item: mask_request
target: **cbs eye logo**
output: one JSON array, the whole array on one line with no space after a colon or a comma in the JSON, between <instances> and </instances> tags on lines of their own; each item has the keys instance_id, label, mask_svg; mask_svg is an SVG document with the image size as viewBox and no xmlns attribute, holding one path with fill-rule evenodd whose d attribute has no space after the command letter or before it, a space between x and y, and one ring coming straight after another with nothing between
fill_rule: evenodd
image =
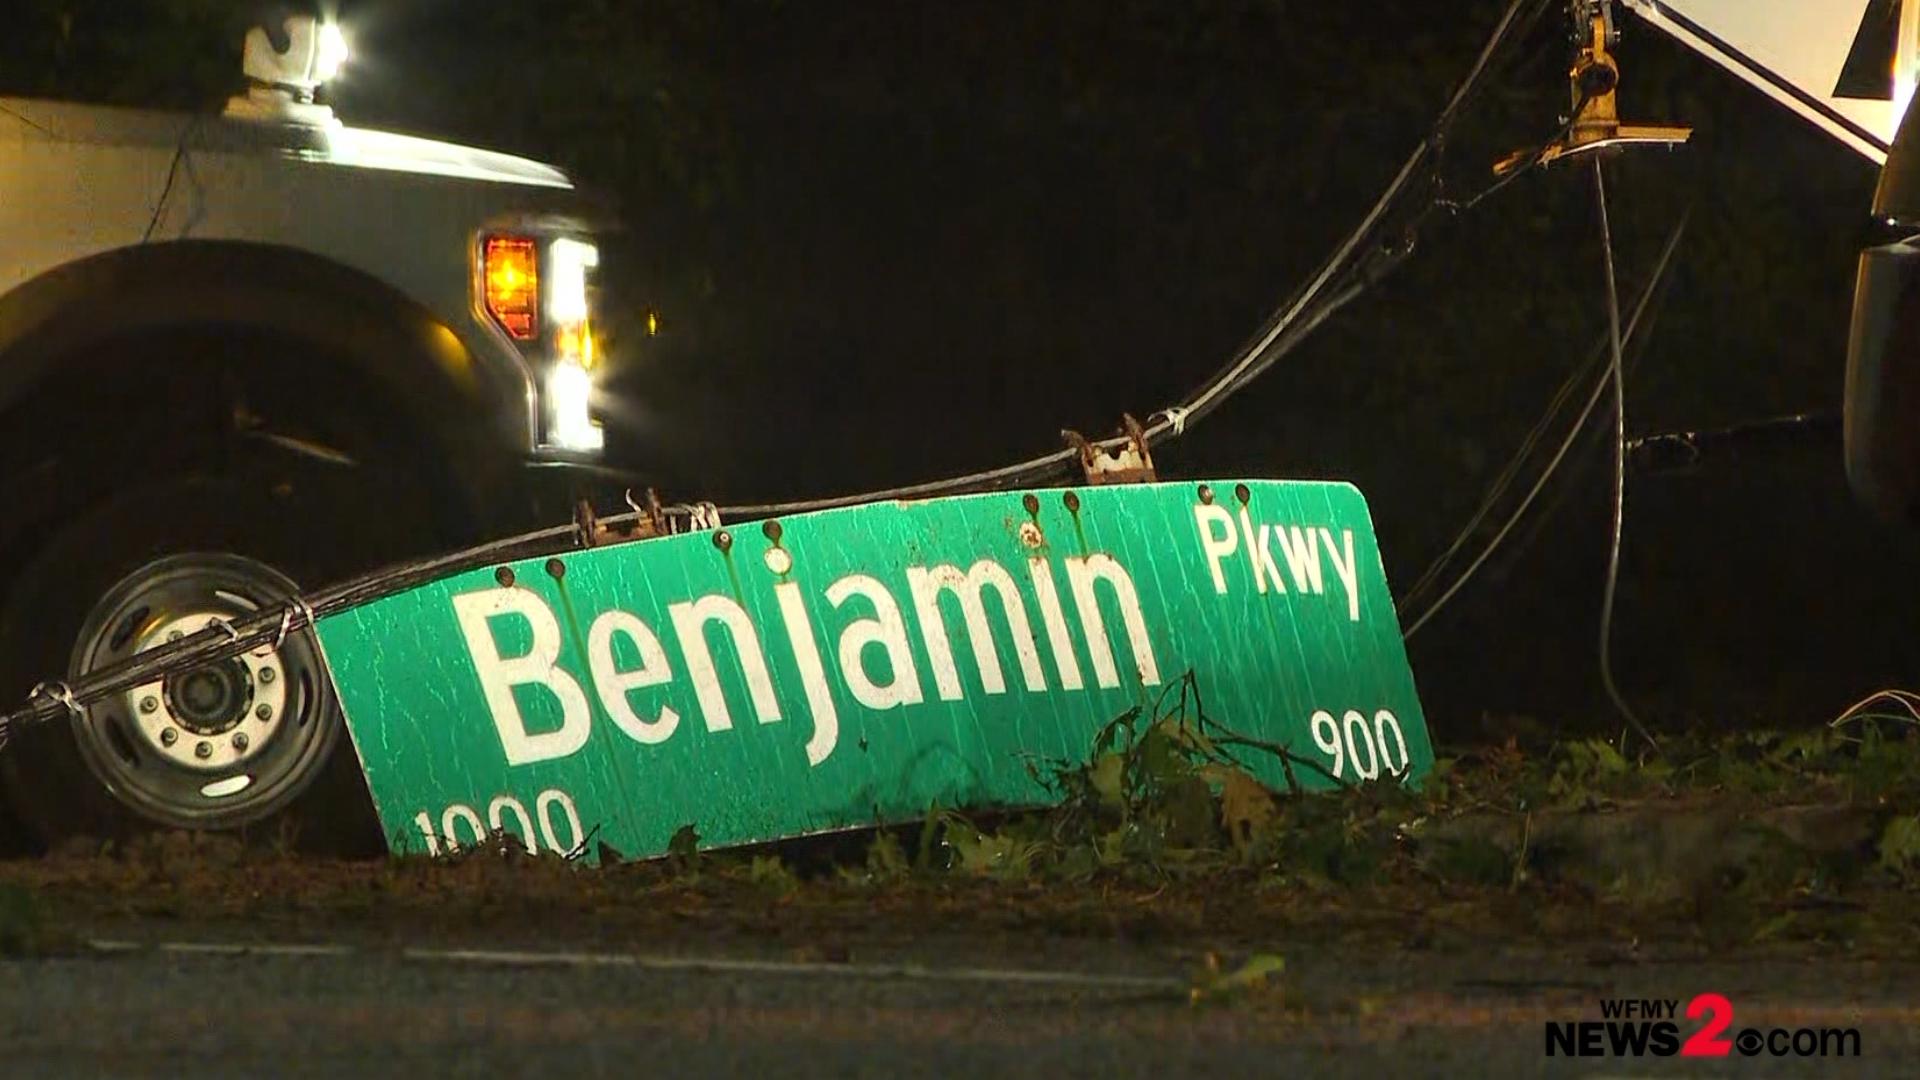
<instances>
[{"instance_id":1,"label":"cbs eye logo","mask_svg":"<svg viewBox=\"0 0 1920 1080\"><path fill-rule=\"evenodd\" d=\"M1764 1054L1773 1057L1857 1057L1861 1055L1861 1036L1858 1028L1802 1028L1794 1029L1775 1028L1768 1030L1749 1028L1741 1030L1731 1042L1742 1056L1753 1057Z\"/></svg>"}]
</instances>

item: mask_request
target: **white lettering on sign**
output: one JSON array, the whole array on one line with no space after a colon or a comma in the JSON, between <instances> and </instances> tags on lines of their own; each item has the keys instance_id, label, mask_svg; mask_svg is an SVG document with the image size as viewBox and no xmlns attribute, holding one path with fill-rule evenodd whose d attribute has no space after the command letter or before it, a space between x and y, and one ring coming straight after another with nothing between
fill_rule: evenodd
<instances>
[{"instance_id":1,"label":"white lettering on sign","mask_svg":"<svg viewBox=\"0 0 1920 1080\"><path fill-rule=\"evenodd\" d=\"M567 792L549 788L537 795L532 816L521 799L509 794L497 795L489 802L486 827L473 807L462 803L451 804L442 811L438 831L428 810L416 813L413 820L428 854L435 857L483 845L487 838L513 836L530 855L544 851L566 857L577 856L584 845L584 832L575 802ZM555 815L556 807L567 830L567 838L562 841ZM472 840L462 841L458 827L464 824ZM537 838L533 822L535 816L540 821Z\"/></svg>"},{"instance_id":2,"label":"white lettering on sign","mask_svg":"<svg viewBox=\"0 0 1920 1080\"><path fill-rule=\"evenodd\" d=\"M825 592L826 599L837 609L855 595L865 599L874 607L874 617L856 619L843 629L838 646L838 659L846 684L857 702L868 709L879 710L921 703L924 699L900 607L883 584L869 575L850 575L833 582ZM867 673L864 659L867 648L878 646L886 657L891 679L885 686L875 683Z\"/></svg>"},{"instance_id":3,"label":"white lettering on sign","mask_svg":"<svg viewBox=\"0 0 1920 1080\"><path fill-rule=\"evenodd\" d=\"M942 700L961 700L962 692L938 598L943 590L957 597L984 691L989 694L1004 694L1006 686L998 652L982 600L983 588L992 586L999 598L1028 691L1045 691L1045 680L1025 609L1012 576L997 563L982 558L964 573L952 565L907 568L907 576L938 693Z\"/></svg>"},{"instance_id":4,"label":"white lettering on sign","mask_svg":"<svg viewBox=\"0 0 1920 1080\"><path fill-rule=\"evenodd\" d=\"M1349 771L1360 780L1373 780L1385 773L1391 776L1402 776L1411 763L1404 731L1397 717L1388 709L1376 710L1370 727L1365 714L1358 710L1348 709L1339 721L1328 710L1315 710L1309 720L1309 732L1317 747L1332 760L1328 774L1337 780L1344 779L1342 771ZM1363 749L1366 764L1361 764Z\"/></svg>"},{"instance_id":5,"label":"white lettering on sign","mask_svg":"<svg viewBox=\"0 0 1920 1080\"><path fill-rule=\"evenodd\" d=\"M1275 567L1268 544L1272 527L1263 524L1256 533L1247 509L1243 507L1239 514L1239 520L1257 592L1263 594L1267 592L1269 580L1279 592L1285 592L1285 586Z\"/></svg>"},{"instance_id":6,"label":"white lettering on sign","mask_svg":"<svg viewBox=\"0 0 1920 1080\"><path fill-rule=\"evenodd\" d=\"M472 808L462 804L456 804L448 807L443 813L441 820L442 831L446 837L450 848L459 849L459 838L457 823L465 822L472 836L472 845L477 846L483 843L488 833L477 814Z\"/></svg>"},{"instance_id":7,"label":"white lettering on sign","mask_svg":"<svg viewBox=\"0 0 1920 1080\"><path fill-rule=\"evenodd\" d=\"M1117 600L1141 685L1158 685L1160 681L1143 614L1131 579L1115 560L1106 554L1097 554L1086 558L1066 558L1065 563L1070 586L1081 620L1097 682L1100 686L1110 688L1120 685L1107 632L1094 589L1095 582L1106 582Z\"/></svg>"},{"instance_id":8,"label":"white lettering on sign","mask_svg":"<svg viewBox=\"0 0 1920 1080\"><path fill-rule=\"evenodd\" d=\"M561 644L559 627L551 609L532 591L518 586L484 590L453 596L454 609L509 764L519 765L567 757L585 745L592 721L587 701L576 679L557 665ZM541 685L561 704L562 722L557 730L539 733L529 732L513 691L516 686ZM516 617L525 621L531 629L532 644L525 655L509 658L501 656L490 623L494 618Z\"/></svg>"},{"instance_id":9,"label":"white lettering on sign","mask_svg":"<svg viewBox=\"0 0 1920 1080\"><path fill-rule=\"evenodd\" d=\"M1324 591L1321 564L1317 556L1315 531L1311 528L1303 530L1297 526L1278 526L1274 531L1278 536L1285 561L1294 581L1296 592L1318 594Z\"/></svg>"},{"instance_id":10,"label":"white lettering on sign","mask_svg":"<svg viewBox=\"0 0 1920 1080\"><path fill-rule=\"evenodd\" d=\"M1351 530L1341 530L1344 541L1344 560L1334 544L1334 539L1330 530L1323 527L1319 531L1323 551L1332 565L1343 586L1347 596L1350 621L1359 621L1359 595L1353 534Z\"/></svg>"},{"instance_id":11,"label":"white lettering on sign","mask_svg":"<svg viewBox=\"0 0 1920 1080\"><path fill-rule=\"evenodd\" d=\"M1216 593L1226 595L1228 588L1221 562L1236 551L1238 543L1232 515L1225 508L1209 503L1195 506L1196 525L1199 529L1202 549L1207 558ZM1221 530L1216 534L1215 525Z\"/></svg>"},{"instance_id":12,"label":"white lettering on sign","mask_svg":"<svg viewBox=\"0 0 1920 1080\"><path fill-rule=\"evenodd\" d=\"M703 629L710 622L718 622L729 632L759 721L764 724L781 720L779 707L757 631L745 610L732 598L712 593L695 601L669 604L669 612L694 685L696 696L708 730L714 732L732 729L731 716Z\"/></svg>"},{"instance_id":13,"label":"white lettering on sign","mask_svg":"<svg viewBox=\"0 0 1920 1080\"><path fill-rule=\"evenodd\" d=\"M1050 565L1045 559L1034 557L1029 560L1029 576L1034 589L1062 690L1081 690L1084 684Z\"/></svg>"},{"instance_id":14,"label":"white lettering on sign","mask_svg":"<svg viewBox=\"0 0 1920 1080\"><path fill-rule=\"evenodd\" d=\"M593 722L586 695L575 677L559 666L562 638L553 610L528 587L476 589L452 600L510 766L565 758L585 746ZM906 567L905 577L937 696L944 701L963 700L963 683L941 607L943 593L957 602L981 689L990 695L1008 692L997 629L1003 629L1027 691L1046 691L1046 672L1023 595L1012 572L985 558L964 572L952 564ZM840 682L860 707L880 711L924 703L926 694L912 645L912 628L893 592L876 577L854 573L831 582L821 595L836 612L857 597L873 609L841 626L834 651ZM681 713L664 700L643 709L635 703L636 692L671 687L675 672L667 650L646 620L616 608L597 615L587 635L585 663L594 695L619 732L640 745L659 745L679 732ZM726 630L755 716L762 725L782 720L780 701L758 628L744 606L733 597L713 594L667 605L667 615L708 733L734 730L727 692L707 638L713 623ZM1131 576L1112 555L1064 558L1066 582L1096 686L1110 690L1123 685L1114 639L1121 634L1138 685L1159 685L1160 674L1147 621ZM840 705L802 585L783 576L773 589L775 606L813 727L804 748L809 766L821 766L839 745ZM1061 689L1087 689L1072 629L1052 567L1043 557L1030 557L1027 576ZM519 686L541 686L560 702L563 720L555 732L529 732L513 693ZM524 656L502 657L490 620L511 616L525 620L533 642ZM885 659L885 682L868 667L876 652ZM615 645L624 637L637 660L622 662ZM1001 614L997 628L984 596L991 591ZM1110 627L1102 602L1120 621Z\"/></svg>"},{"instance_id":15,"label":"white lettering on sign","mask_svg":"<svg viewBox=\"0 0 1920 1080\"><path fill-rule=\"evenodd\" d=\"M1353 530L1341 530L1339 537L1325 527L1255 521L1245 506L1235 515L1223 507L1210 503L1195 504L1194 515L1200 548L1217 594L1226 595L1231 589L1228 567L1232 556L1243 552L1254 590L1259 594L1289 592L1287 578L1291 578L1293 595L1320 596L1326 592L1328 566L1344 590L1349 621L1360 621L1360 596ZM1281 558L1276 562L1272 548L1277 540Z\"/></svg>"},{"instance_id":16,"label":"white lettering on sign","mask_svg":"<svg viewBox=\"0 0 1920 1080\"><path fill-rule=\"evenodd\" d=\"M591 626L588 643L589 667L596 692L607 714L624 734L642 744L660 743L670 737L678 727L680 716L671 706L663 705L653 720L644 719L635 713L629 695L632 691L669 683L672 677L669 661L654 632L639 618L627 612L615 610L600 615ZM612 652L616 634L627 638L639 653L640 667L621 671Z\"/></svg>"},{"instance_id":17,"label":"white lettering on sign","mask_svg":"<svg viewBox=\"0 0 1920 1080\"><path fill-rule=\"evenodd\" d=\"M838 739L837 713L799 586L789 581L776 586L775 591L814 723L813 733L805 747L809 765L819 765L830 754Z\"/></svg>"},{"instance_id":18,"label":"white lettering on sign","mask_svg":"<svg viewBox=\"0 0 1920 1080\"><path fill-rule=\"evenodd\" d=\"M579 853L584 847L586 838L575 802L569 794L559 789L548 789L536 797L536 812L540 822L541 836L549 852L571 857ZM560 840L553 813L555 807L560 808L569 831L567 841Z\"/></svg>"},{"instance_id":19,"label":"white lettering on sign","mask_svg":"<svg viewBox=\"0 0 1920 1080\"><path fill-rule=\"evenodd\" d=\"M491 801L488 808L488 822L491 832L497 834L506 831L505 819L510 816L517 820L520 827L517 834L524 840L523 845L530 851L535 850L533 825L524 804L511 796L501 795Z\"/></svg>"}]
</instances>

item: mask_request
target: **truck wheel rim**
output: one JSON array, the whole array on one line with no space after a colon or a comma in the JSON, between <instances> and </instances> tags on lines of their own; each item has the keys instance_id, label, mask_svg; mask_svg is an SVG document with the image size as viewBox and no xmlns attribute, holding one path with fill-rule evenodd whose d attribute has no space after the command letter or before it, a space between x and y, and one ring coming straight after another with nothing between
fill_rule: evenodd
<instances>
[{"instance_id":1,"label":"truck wheel rim","mask_svg":"<svg viewBox=\"0 0 1920 1080\"><path fill-rule=\"evenodd\" d=\"M159 823L190 828L234 827L269 815L303 790L318 774L336 739L340 721L318 648L309 632L225 660L145 684L87 708L75 721L76 741L89 768L115 798L134 811ZM294 583L267 565L231 554L176 555L150 563L115 584L88 614L75 647L69 673L76 678L227 620L238 620L296 593Z\"/></svg>"},{"instance_id":2,"label":"truck wheel rim","mask_svg":"<svg viewBox=\"0 0 1920 1080\"><path fill-rule=\"evenodd\" d=\"M181 767L212 773L227 773L265 752L281 729L286 708L285 666L277 648L265 646L234 658L136 687L125 694L121 703L148 749ZM142 652L233 618L242 612L194 611L149 624L133 643L133 652Z\"/></svg>"}]
</instances>

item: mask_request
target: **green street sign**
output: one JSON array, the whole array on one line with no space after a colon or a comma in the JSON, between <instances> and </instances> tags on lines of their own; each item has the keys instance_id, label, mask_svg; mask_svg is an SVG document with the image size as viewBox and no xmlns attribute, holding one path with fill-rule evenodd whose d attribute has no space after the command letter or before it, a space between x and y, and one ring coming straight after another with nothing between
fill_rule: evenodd
<instances>
[{"instance_id":1,"label":"green street sign","mask_svg":"<svg viewBox=\"0 0 1920 1080\"><path fill-rule=\"evenodd\" d=\"M1225 481L1041 490L871 504L569 553L451 577L321 620L318 631L379 815L395 851L440 853L504 829L538 852L596 852L600 842L628 857L660 856L683 825L714 847L918 818L929 808L1044 805L1051 795L1027 770L1031 757L1083 760L1101 726L1192 670L1212 717L1239 732L1314 758L1344 782L1422 775L1433 756L1364 498L1350 484ZM1275 787L1286 783L1278 760L1251 754L1244 764ZM1303 786L1331 786L1310 770L1295 770Z\"/></svg>"}]
</instances>

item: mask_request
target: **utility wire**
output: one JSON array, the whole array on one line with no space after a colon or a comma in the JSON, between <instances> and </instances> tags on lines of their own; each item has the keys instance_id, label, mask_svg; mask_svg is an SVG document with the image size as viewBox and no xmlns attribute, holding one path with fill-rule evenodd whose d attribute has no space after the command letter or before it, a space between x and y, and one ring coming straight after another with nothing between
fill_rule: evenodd
<instances>
[{"instance_id":1,"label":"utility wire","mask_svg":"<svg viewBox=\"0 0 1920 1080\"><path fill-rule=\"evenodd\" d=\"M1533 513L1528 524L1509 541L1505 549L1505 557L1509 563L1522 557L1548 530L1548 526L1576 489L1573 484L1562 484L1550 499ZM1629 328L1625 369L1629 378L1637 370L1657 327L1672 281L1671 275L1663 280L1638 326ZM1604 442L1604 431L1588 425L1584 430L1581 441L1576 442L1563 469L1576 468L1588 453ZM1606 376L1606 358L1604 352L1598 358L1597 377L1604 380ZM1629 442L1629 460L1632 456L1632 442Z\"/></svg>"},{"instance_id":2,"label":"utility wire","mask_svg":"<svg viewBox=\"0 0 1920 1080\"><path fill-rule=\"evenodd\" d=\"M1337 274L1345 270L1360 246L1368 239L1422 164L1442 146L1462 107L1474 93L1488 65L1517 24L1525 0L1512 0L1466 75L1437 118L1427 138L1416 147L1360 223L1291 303L1284 307L1241 355L1191 396L1176 412L1184 425L1201 419L1246 383L1256 365L1263 369L1267 352ZM1170 421L1163 419L1148 431L1149 438L1171 428ZM1543 5L1536 5L1534 15L1545 9Z\"/></svg>"},{"instance_id":3,"label":"utility wire","mask_svg":"<svg viewBox=\"0 0 1920 1080\"><path fill-rule=\"evenodd\" d=\"M1571 136L1580 114L1591 98L1583 92L1565 121L1554 137L1538 145L1523 161L1508 172L1463 201L1444 199L1437 200L1435 206L1456 215L1472 210L1542 164L1550 150L1565 143Z\"/></svg>"},{"instance_id":4,"label":"utility wire","mask_svg":"<svg viewBox=\"0 0 1920 1080\"><path fill-rule=\"evenodd\" d=\"M1408 624L1402 636L1410 640L1472 579L1474 575L1497 550L1551 480L1587 424L1608 384L1607 372L1602 372L1594 382L1581 411L1534 483L1480 552L1436 600ZM1672 257L1685 231L1690 215L1690 210L1676 224L1664 245L1649 282L1643 290L1627 323L1622 341L1633 339L1643 315L1670 267ZM1460 546L1461 540L1456 538L1454 549Z\"/></svg>"},{"instance_id":5,"label":"utility wire","mask_svg":"<svg viewBox=\"0 0 1920 1080\"><path fill-rule=\"evenodd\" d=\"M202 118L201 114L196 113L184 123L179 133L162 188L140 242L144 245L150 242L166 211L174 189L178 173L188 152L188 144L198 127Z\"/></svg>"},{"instance_id":6,"label":"utility wire","mask_svg":"<svg viewBox=\"0 0 1920 1080\"><path fill-rule=\"evenodd\" d=\"M1346 276L1355 270L1355 259L1425 162L1440 151L1460 112L1479 89L1491 61L1515 32L1531 25L1548 7L1546 0L1511 0L1465 76L1438 115L1425 139L1415 148L1358 225L1320 266L1305 287L1273 314L1247 345L1182 403L1156 413L1142 434L1150 445L1179 436L1299 344L1309 333L1405 257L1410 247L1381 252L1375 264L1363 265L1360 282L1349 282ZM728 518L750 518L834 508L872 501L919 497L1032 482L1065 471L1077 458L1076 450L1064 449L997 468L921 483L833 497L720 507L720 512ZM1128 446L1127 438L1115 437L1091 442L1098 449L1113 451ZM1337 279L1342 283L1329 301L1320 296Z\"/></svg>"},{"instance_id":7,"label":"utility wire","mask_svg":"<svg viewBox=\"0 0 1920 1080\"><path fill-rule=\"evenodd\" d=\"M1585 381L1586 376L1604 361L1606 342L1604 338L1597 342L1583 363L1575 367L1561 383L1546 409L1532 427L1483 496L1478 508L1456 534L1450 545L1431 561L1418 579L1401 594L1400 604L1403 608L1413 606L1432 589L1450 563L1498 505L1576 389Z\"/></svg>"},{"instance_id":8,"label":"utility wire","mask_svg":"<svg viewBox=\"0 0 1920 1080\"><path fill-rule=\"evenodd\" d=\"M9 106L0 103L0 115L5 115L42 134L51 137L55 137L55 133L49 128L28 116Z\"/></svg>"},{"instance_id":9,"label":"utility wire","mask_svg":"<svg viewBox=\"0 0 1920 1080\"><path fill-rule=\"evenodd\" d=\"M1599 665L1604 686L1616 709L1640 737L1647 741L1657 754L1660 748L1657 740L1627 702L1614 677L1611 654L1612 624L1616 597L1624 521L1624 493L1626 468L1624 358L1613 248L1602 159L1597 156L1591 162L1604 262L1611 353L1610 376L1614 396L1613 443L1614 452L1609 552L1599 629Z\"/></svg>"},{"instance_id":10,"label":"utility wire","mask_svg":"<svg viewBox=\"0 0 1920 1080\"><path fill-rule=\"evenodd\" d=\"M1418 607L1422 599L1435 587L1454 558L1494 512L1576 390L1596 378L1604 378L1610 339L1609 332L1603 330L1583 361L1567 374L1545 409L1485 493L1477 509L1442 552L1431 561L1416 582L1402 593L1398 606L1404 611ZM1627 335L1636 353L1643 351L1647 335L1640 327L1643 311L1649 326L1657 316L1670 279L1657 273L1637 298ZM1537 515L1531 530L1538 530L1540 521L1551 513ZM1591 405L1578 422L1583 423L1591 413ZM1683 220L1691 215L1690 206L1683 214ZM1635 358L1630 357L1628 367L1634 367Z\"/></svg>"}]
</instances>

